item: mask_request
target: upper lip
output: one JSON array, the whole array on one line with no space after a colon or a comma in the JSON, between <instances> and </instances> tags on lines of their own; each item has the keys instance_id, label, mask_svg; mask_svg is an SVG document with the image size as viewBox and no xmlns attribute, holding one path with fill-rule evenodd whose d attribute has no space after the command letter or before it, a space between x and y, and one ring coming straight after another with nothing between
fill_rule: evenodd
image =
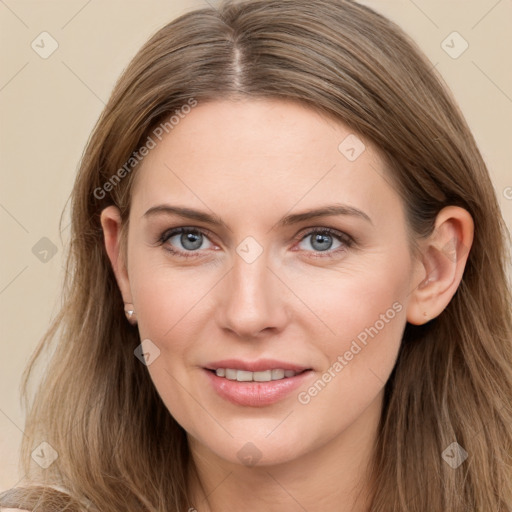
<instances>
[{"instance_id":1,"label":"upper lip","mask_svg":"<svg viewBox=\"0 0 512 512\"><path fill-rule=\"evenodd\" d=\"M311 368L288 362L271 359L261 359L254 361L245 361L237 359L226 359L208 363L204 368L211 370L215 370L219 368L232 369L236 369L254 372L262 371L272 369L276 369L291 370L296 372L300 372L311 369Z\"/></svg>"}]
</instances>

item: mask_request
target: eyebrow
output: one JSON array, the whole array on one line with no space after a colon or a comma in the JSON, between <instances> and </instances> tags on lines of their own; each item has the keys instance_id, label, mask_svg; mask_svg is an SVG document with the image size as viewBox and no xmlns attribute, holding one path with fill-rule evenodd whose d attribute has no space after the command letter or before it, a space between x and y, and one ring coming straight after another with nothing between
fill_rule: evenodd
<instances>
[{"instance_id":1,"label":"eyebrow","mask_svg":"<svg viewBox=\"0 0 512 512\"><path fill-rule=\"evenodd\" d=\"M350 216L360 218L373 225L371 218L363 211L351 206L339 204L325 206L317 209L311 209L300 213L290 214L279 220L275 226L282 227L321 217L330 216ZM214 226L223 227L229 230L228 226L219 216L190 208L174 206L166 204L162 204L150 208L142 217L148 217L165 214L170 215L176 215L181 217L206 223Z\"/></svg>"}]
</instances>

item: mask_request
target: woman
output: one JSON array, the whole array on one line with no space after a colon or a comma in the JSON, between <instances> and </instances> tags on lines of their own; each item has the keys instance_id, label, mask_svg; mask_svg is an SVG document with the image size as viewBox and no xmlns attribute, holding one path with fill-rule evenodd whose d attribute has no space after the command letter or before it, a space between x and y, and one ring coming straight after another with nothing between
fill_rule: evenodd
<instances>
[{"instance_id":1,"label":"woman","mask_svg":"<svg viewBox=\"0 0 512 512\"><path fill-rule=\"evenodd\" d=\"M395 511L512 511L512 389L511 300L506 278L505 228L487 170L464 118L422 54L396 25L358 3L335 0L252 0L188 13L164 27L142 48L121 77L89 141L73 191L72 237L64 308L31 361L56 339L56 351L28 415L22 458L30 483L2 494L0 505L31 510L172 511L278 510Z\"/></svg>"}]
</instances>

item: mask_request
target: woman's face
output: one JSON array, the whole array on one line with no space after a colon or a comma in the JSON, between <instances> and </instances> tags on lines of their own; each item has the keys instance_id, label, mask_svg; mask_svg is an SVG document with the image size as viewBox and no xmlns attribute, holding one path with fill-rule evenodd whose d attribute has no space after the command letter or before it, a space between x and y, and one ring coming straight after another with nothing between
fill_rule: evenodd
<instances>
[{"instance_id":1,"label":"woman's face","mask_svg":"<svg viewBox=\"0 0 512 512\"><path fill-rule=\"evenodd\" d=\"M152 148L140 168L134 185L127 245L127 284L122 285L124 297L133 302L152 380L166 407L189 434L189 440L206 454L238 464L273 464L289 461L351 435L369 435L381 410L384 386L394 366L406 321L409 294L418 283L418 271L410 253L403 205L372 145L357 138L349 128L295 103L271 100L201 102ZM299 375L266 382L270 377L280 378L288 367L308 370ZM243 372L228 372L229 378L213 375L218 365ZM340 210L311 216L305 214L329 208ZM190 216L173 213L174 207L188 210Z\"/></svg>"}]
</instances>

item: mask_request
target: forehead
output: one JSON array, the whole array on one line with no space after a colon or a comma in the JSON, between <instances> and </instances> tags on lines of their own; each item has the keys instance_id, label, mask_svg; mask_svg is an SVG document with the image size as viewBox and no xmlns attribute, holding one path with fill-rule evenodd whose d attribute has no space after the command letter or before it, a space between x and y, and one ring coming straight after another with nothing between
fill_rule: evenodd
<instances>
[{"instance_id":1,"label":"forehead","mask_svg":"<svg viewBox=\"0 0 512 512\"><path fill-rule=\"evenodd\" d=\"M153 136L157 144L145 158L137 173L134 187L132 208L145 211L157 203L176 202L211 208L227 214L256 216L269 215L277 209L316 207L320 204L339 202L366 210L369 215L376 216L401 208L401 202L389 179L382 178L386 171L384 161L372 144L357 135L345 124L295 102L276 100L244 99L233 101L216 101L200 103L158 138Z\"/></svg>"}]
</instances>

